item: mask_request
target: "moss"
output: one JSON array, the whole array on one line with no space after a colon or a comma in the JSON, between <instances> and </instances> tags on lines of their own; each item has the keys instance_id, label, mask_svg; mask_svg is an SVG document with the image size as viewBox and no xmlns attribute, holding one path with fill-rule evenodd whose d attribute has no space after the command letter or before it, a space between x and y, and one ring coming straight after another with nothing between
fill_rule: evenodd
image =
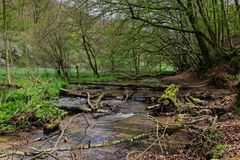
<instances>
[{"instance_id":1,"label":"moss","mask_svg":"<svg viewBox=\"0 0 240 160\"><path fill-rule=\"evenodd\" d=\"M200 104L204 103L204 101L198 98L197 98L190 96L189 95L188 100L195 104Z\"/></svg>"},{"instance_id":2,"label":"moss","mask_svg":"<svg viewBox=\"0 0 240 160\"><path fill-rule=\"evenodd\" d=\"M179 103L179 102L176 97L177 92L178 94L179 89L175 84L171 84L164 92L162 96L159 98L159 102L164 102L164 105L169 105L170 102L165 102L166 100L170 100L176 107Z\"/></svg>"},{"instance_id":3,"label":"moss","mask_svg":"<svg viewBox=\"0 0 240 160\"><path fill-rule=\"evenodd\" d=\"M177 114L176 122L183 123L184 121L185 115L183 114Z\"/></svg>"},{"instance_id":4,"label":"moss","mask_svg":"<svg viewBox=\"0 0 240 160\"><path fill-rule=\"evenodd\" d=\"M54 120L51 124L46 125L44 128L44 133L47 134L48 134L57 130L58 130L61 122L61 118L59 116L58 118Z\"/></svg>"}]
</instances>

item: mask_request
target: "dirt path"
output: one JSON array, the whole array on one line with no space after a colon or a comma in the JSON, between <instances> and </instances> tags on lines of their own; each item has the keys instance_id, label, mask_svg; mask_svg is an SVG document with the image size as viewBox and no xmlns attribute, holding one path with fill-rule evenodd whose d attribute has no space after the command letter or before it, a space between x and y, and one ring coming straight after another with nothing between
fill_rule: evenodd
<instances>
[{"instance_id":1,"label":"dirt path","mask_svg":"<svg viewBox=\"0 0 240 160\"><path fill-rule=\"evenodd\" d=\"M161 79L163 82L168 83L172 83L177 84L181 86L206 86L208 81L206 80L201 80L197 74L192 72L183 72L183 73L172 76L168 76Z\"/></svg>"}]
</instances>

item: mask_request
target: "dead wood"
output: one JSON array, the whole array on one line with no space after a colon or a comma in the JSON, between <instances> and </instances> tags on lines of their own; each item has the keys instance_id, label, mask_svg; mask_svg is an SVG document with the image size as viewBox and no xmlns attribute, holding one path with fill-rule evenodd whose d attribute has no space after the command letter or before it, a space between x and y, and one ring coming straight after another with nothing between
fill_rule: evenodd
<instances>
[{"instance_id":1,"label":"dead wood","mask_svg":"<svg viewBox=\"0 0 240 160\"><path fill-rule=\"evenodd\" d=\"M92 112L92 109L87 107L84 107L79 105L77 106L70 106L72 107L66 106L58 106L58 108L68 111L73 112Z\"/></svg>"},{"instance_id":2,"label":"dead wood","mask_svg":"<svg viewBox=\"0 0 240 160\"><path fill-rule=\"evenodd\" d=\"M82 149L86 149L102 147L119 144L122 143L132 142L137 140L147 138L152 135L156 134L156 130L152 130L154 131L150 131L142 133L138 135L133 136L126 138L118 140L114 140L101 143L93 144L89 143L87 144L83 144L66 147L58 147L58 149L56 144L54 147L55 148L50 148L42 150L39 150L34 148L34 151L32 152L10 151L12 152L0 152L0 158L2 158L12 156L23 156L34 157L39 158L45 155L52 154L57 151L60 152L70 151ZM169 135L174 133L180 129L184 128L184 126L176 125L177 126L173 126L163 127L159 128L158 132L160 131L164 131L169 134ZM57 145L59 143L59 139L58 141ZM63 131L62 134L60 135L63 135Z\"/></svg>"},{"instance_id":3,"label":"dead wood","mask_svg":"<svg viewBox=\"0 0 240 160\"><path fill-rule=\"evenodd\" d=\"M60 95L68 96L73 97L78 97L87 98L88 97L87 94L79 92L75 92L67 89L61 88L60 91Z\"/></svg>"}]
</instances>

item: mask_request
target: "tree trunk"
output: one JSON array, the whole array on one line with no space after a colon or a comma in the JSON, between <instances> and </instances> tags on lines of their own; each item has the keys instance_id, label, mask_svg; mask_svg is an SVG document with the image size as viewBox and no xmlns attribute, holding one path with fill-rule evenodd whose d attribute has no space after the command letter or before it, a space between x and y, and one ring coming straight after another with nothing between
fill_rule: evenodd
<instances>
[{"instance_id":1,"label":"tree trunk","mask_svg":"<svg viewBox=\"0 0 240 160\"><path fill-rule=\"evenodd\" d=\"M110 57L111 69L111 73L115 73L115 59L113 51L112 50Z\"/></svg>"},{"instance_id":2,"label":"tree trunk","mask_svg":"<svg viewBox=\"0 0 240 160\"><path fill-rule=\"evenodd\" d=\"M213 48L217 54L220 54L221 53L221 49L217 41L217 38L215 34L213 29L212 28L210 24L209 19L205 12L203 8L203 4L202 0L197 0L197 5L199 9L200 14L206 27L208 31L208 33L210 37L213 44Z\"/></svg>"},{"instance_id":3,"label":"tree trunk","mask_svg":"<svg viewBox=\"0 0 240 160\"><path fill-rule=\"evenodd\" d=\"M80 78L79 67L80 66L75 66L77 73L77 74L76 78L79 79Z\"/></svg>"},{"instance_id":4,"label":"tree trunk","mask_svg":"<svg viewBox=\"0 0 240 160\"><path fill-rule=\"evenodd\" d=\"M223 21L226 28L227 34L228 44L230 48L231 50L233 46L231 39L230 31L228 21L227 13L225 5L224 0L221 0L221 5L223 16Z\"/></svg>"},{"instance_id":5,"label":"tree trunk","mask_svg":"<svg viewBox=\"0 0 240 160\"><path fill-rule=\"evenodd\" d=\"M240 7L239 0L233 0L235 1L235 5L237 13L237 21L236 19L237 23L237 29L239 32L240 28Z\"/></svg>"},{"instance_id":6,"label":"tree trunk","mask_svg":"<svg viewBox=\"0 0 240 160\"><path fill-rule=\"evenodd\" d=\"M6 79L8 84L11 84L10 67L9 60L9 51L8 53L9 49L8 40L7 28L7 24L6 19L7 19L6 10L6 0L3 0L3 24L4 40L4 50L5 54L6 66Z\"/></svg>"},{"instance_id":7,"label":"tree trunk","mask_svg":"<svg viewBox=\"0 0 240 160\"><path fill-rule=\"evenodd\" d=\"M209 47L205 41L204 38L200 33L201 32L197 32L195 33L198 44L203 57L203 60L201 60L202 65L200 63L200 66L205 66L207 68L209 68L211 65L211 58L210 54ZM199 31L200 31L199 27L197 23L196 18L194 15L193 7L192 2L193 1L189 0L187 2L187 15L193 29Z\"/></svg>"},{"instance_id":8,"label":"tree trunk","mask_svg":"<svg viewBox=\"0 0 240 160\"><path fill-rule=\"evenodd\" d=\"M83 44L85 51L87 55L89 64L91 68L94 73L94 77L95 75L98 79L100 76L98 72L96 58L94 55L93 50L92 52L91 47L90 45L86 39L85 36L82 36Z\"/></svg>"}]
</instances>

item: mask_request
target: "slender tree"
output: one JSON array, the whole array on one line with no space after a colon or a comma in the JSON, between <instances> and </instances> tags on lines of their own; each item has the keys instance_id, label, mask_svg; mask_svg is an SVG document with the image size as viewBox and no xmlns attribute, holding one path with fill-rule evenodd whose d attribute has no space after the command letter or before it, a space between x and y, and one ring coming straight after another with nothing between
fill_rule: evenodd
<instances>
[{"instance_id":1,"label":"slender tree","mask_svg":"<svg viewBox=\"0 0 240 160\"><path fill-rule=\"evenodd\" d=\"M10 68L9 55L9 47L7 26L7 21L6 6L6 0L4 0L2 1L3 9L3 26L4 42L4 48L6 68L6 79L8 84L11 84Z\"/></svg>"}]
</instances>

